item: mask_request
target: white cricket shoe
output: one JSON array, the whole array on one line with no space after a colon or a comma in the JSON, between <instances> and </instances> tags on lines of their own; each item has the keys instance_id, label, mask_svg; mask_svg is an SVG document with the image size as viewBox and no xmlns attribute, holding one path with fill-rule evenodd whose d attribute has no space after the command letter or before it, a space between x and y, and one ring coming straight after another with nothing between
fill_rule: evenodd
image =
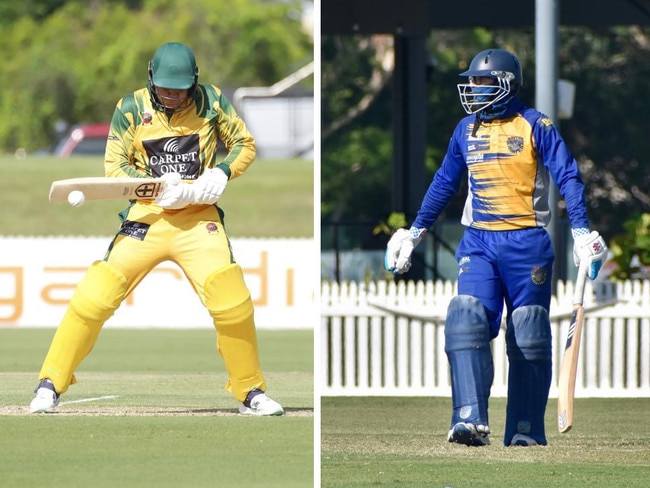
<instances>
[{"instance_id":1,"label":"white cricket shoe","mask_svg":"<svg viewBox=\"0 0 650 488\"><path fill-rule=\"evenodd\" d=\"M534 439L526 435L517 433L512 439L509 445L512 446L521 446L526 447L533 446L537 446L538 442Z\"/></svg>"},{"instance_id":2,"label":"white cricket shoe","mask_svg":"<svg viewBox=\"0 0 650 488\"><path fill-rule=\"evenodd\" d=\"M477 425L470 423L465 423L461 422L456 424L449 430L448 437L448 442L463 444L469 446L481 447L480 446L490 445L489 434L489 427L485 425Z\"/></svg>"},{"instance_id":3,"label":"white cricket shoe","mask_svg":"<svg viewBox=\"0 0 650 488\"><path fill-rule=\"evenodd\" d=\"M258 390L254 390L254 395L249 394L250 400L245 400L245 402L239 404L239 412L243 415L268 416L279 416L284 414L283 407L277 402L268 397L265 393Z\"/></svg>"},{"instance_id":4,"label":"white cricket shoe","mask_svg":"<svg viewBox=\"0 0 650 488\"><path fill-rule=\"evenodd\" d=\"M43 379L34 391L35 395L30 404L30 413L53 413L58 405L60 400L60 395L56 393L53 383L48 379Z\"/></svg>"}]
</instances>

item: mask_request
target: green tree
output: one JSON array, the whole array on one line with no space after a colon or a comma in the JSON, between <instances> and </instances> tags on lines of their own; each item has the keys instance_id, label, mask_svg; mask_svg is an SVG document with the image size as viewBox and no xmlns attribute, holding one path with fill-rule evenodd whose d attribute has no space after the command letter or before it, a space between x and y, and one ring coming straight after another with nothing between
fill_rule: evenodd
<instances>
[{"instance_id":1,"label":"green tree","mask_svg":"<svg viewBox=\"0 0 650 488\"><path fill-rule=\"evenodd\" d=\"M44 19L66 3L67 0L3 0L0 4L0 25L9 25L15 22L22 17L28 17L34 20L40 20Z\"/></svg>"},{"instance_id":2,"label":"green tree","mask_svg":"<svg viewBox=\"0 0 650 488\"><path fill-rule=\"evenodd\" d=\"M313 39L302 28L298 14L299 2L269 2L262 0L191 0L91 1L67 1L43 18L20 14L11 24L0 25L0 48L6 57L0 71L0 148L9 152L19 147L31 150L50 145L54 138L54 124L61 119L71 124L84 121L105 121L110 119L116 102L124 94L145 85L147 80L147 62L161 43L173 40L188 43L195 52L201 72L200 80L217 84L227 91L242 86L269 86L311 61L313 57Z\"/></svg>"},{"instance_id":3,"label":"green tree","mask_svg":"<svg viewBox=\"0 0 650 488\"><path fill-rule=\"evenodd\" d=\"M392 70L392 43L390 38L354 37L326 37L322 39L321 67L322 129L323 149L321 157L321 213L324 219L341 220L347 219L373 221L390 211L390 176L392 169L392 145L390 99L390 85Z\"/></svg>"},{"instance_id":4,"label":"green tree","mask_svg":"<svg viewBox=\"0 0 650 488\"><path fill-rule=\"evenodd\" d=\"M609 245L612 256L612 260L616 266L613 272L613 277L620 280L637 279L646 279L650 278L650 213L645 213L626 220L623 224L624 232L613 237Z\"/></svg>"}]
</instances>

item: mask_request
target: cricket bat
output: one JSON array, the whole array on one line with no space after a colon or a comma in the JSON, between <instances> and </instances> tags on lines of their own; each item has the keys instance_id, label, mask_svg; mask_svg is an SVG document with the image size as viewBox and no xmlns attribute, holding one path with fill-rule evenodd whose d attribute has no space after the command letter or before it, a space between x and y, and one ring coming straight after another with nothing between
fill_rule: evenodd
<instances>
[{"instance_id":1,"label":"cricket bat","mask_svg":"<svg viewBox=\"0 0 650 488\"><path fill-rule=\"evenodd\" d=\"M81 177L55 181L51 185L49 195L49 202L58 202L67 201L69 193L76 190L82 192L86 200L113 200L154 199L160 196L165 187L165 182L157 178L104 177Z\"/></svg>"},{"instance_id":2,"label":"cricket bat","mask_svg":"<svg viewBox=\"0 0 650 488\"><path fill-rule=\"evenodd\" d=\"M573 310L559 372L558 389L558 429L560 433L567 433L573 426L574 406L574 396L581 338L584 320L584 310L583 306L584 292L586 282L588 265L580 265L578 272L573 299Z\"/></svg>"}]
</instances>

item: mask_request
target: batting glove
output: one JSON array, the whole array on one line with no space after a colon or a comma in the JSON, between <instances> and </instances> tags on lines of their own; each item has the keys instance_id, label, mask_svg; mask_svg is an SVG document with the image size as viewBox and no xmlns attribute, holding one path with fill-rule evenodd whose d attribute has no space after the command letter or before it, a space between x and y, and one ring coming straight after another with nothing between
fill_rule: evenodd
<instances>
[{"instance_id":1,"label":"batting glove","mask_svg":"<svg viewBox=\"0 0 650 488\"><path fill-rule=\"evenodd\" d=\"M168 173L159 178L165 182L165 188L160 196L156 199L156 203L161 207L165 209L179 209L184 208L194 202L194 193L192 185L181 182L181 176L177 173Z\"/></svg>"},{"instance_id":2,"label":"batting glove","mask_svg":"<svg viewBox=\"0 0 650 488\"><path fill-rule=\"evenodd\" d=\"M604 240L596 230L589 233L588 229L571 229L574 236L573 256L575 265L580 267L580 263L584 261L588 266L588 276L592 281L596 278L602 266L605 262L607 258L608 250Z\"/></svg>"},{"instance_id":3,"label":"batting glove","mask_svg":"<svg viewBox=\"0 0 650 488\"><path fill-rule=\"evenodd\" d=\"M403 228L397 230L388 242L385 257L385 269L396 274L402 274L407 272L411 266L411 256L414 249L421 241L426 229L419 229L412 227L408 230Z\"/></svg>"},{"instance_id":4,"label":"batting glove","mask_svg":"<svg viewBox=\"0 0 650 488\"><path fill-rule=\"evenodd\" d=\"M206 169L207 170L197 178L193 185L194 187L194 203L199 204L208 204L210 205L216 203L224 192L229 179L225 172L219 168Z\"/></svg>"}]
</instances>

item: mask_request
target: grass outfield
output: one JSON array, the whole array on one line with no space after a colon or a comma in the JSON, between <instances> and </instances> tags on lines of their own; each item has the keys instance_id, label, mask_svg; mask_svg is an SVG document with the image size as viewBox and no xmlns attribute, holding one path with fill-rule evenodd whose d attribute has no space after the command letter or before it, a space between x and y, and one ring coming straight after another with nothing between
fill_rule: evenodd
<instances>
[{"instance_id":1,"label":"grass outfield","mask_svg":"<svg viewBox=\"0 0 650 488\"><path fill-rule=\"evenodd\" d=\"M0 155L0 190L4 211L0 213L0 235L50 236L54 235L113 236L119 226L118 213L126 207L126 201L88 201L82 207L74 208L66 203L48 203L49 184L54 180L85 176L103 176L103 161L101 157L77 157L65 159L53 157L29 157L23 160L17 160L12 156ZM314 229L314 165L310 160L257 160L244 175L230 182L219 204L225 212L225 224L231 238L258 237L312 237Z\"/></svg>"},{"instance_id":2,"label":"grass outfield","mask_svg":"<svg viewBox=\"0 0 650 488\"><path fill-rule=\"evenodd\" d=\"M504 429L505 399L491 399L491 414L492 446L473 448L447 442L446 437L450 413L450 400L446 398L342 398L323 397L321 403L321 487L446 488L516 488L580 488L638 488L650 486L650 399L577 399L575 425L568 434L559 434L555 426L556 401L551 399L547 412L548 446L531 448L503 447L501 437Z\"/></svg>"},{"instance_id":3,"label":"grass outfield","mask_svg":"<svg viewBox=\"0 0 650 488\"><path fill-rule=\"evenodd\" d=\"M55 329L0 329L0 382L2 389L0 404L0 485L4 488L26 488L48 486L113 488L292 487L313 487L313 335L311 331L258 331L260 354L270 396L282 403L286 411L284 417L252 418L236 414L236 402L223 388L226 378L223 364L215 349L214 330L107 329L102 332L95 348L77 371L78 383L68 389L56 414L30 415L27 410L39 369Z\"/></svg>"}]
</instances>

